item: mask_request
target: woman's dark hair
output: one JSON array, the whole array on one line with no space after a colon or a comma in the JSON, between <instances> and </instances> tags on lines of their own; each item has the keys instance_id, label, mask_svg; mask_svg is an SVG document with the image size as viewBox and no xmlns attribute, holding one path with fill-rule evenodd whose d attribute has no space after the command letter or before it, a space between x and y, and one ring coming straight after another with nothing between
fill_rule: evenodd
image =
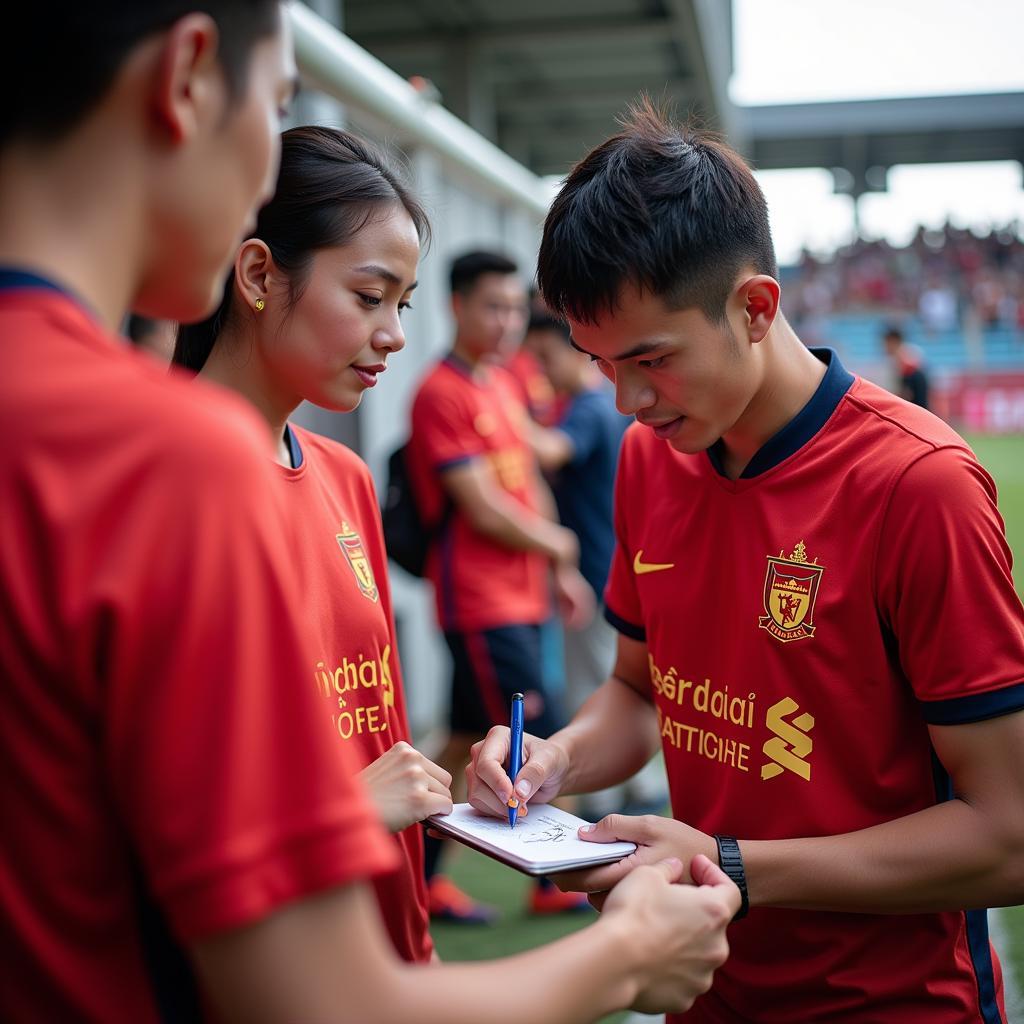
<instances>
[{"instance_id":1,"label":"woman's dark hair","mask_svg":"<svg viewBox=\"0 0 1024 1024\"><path fill-rule=\"evenodd\" d=\"M720 322L738 270L749 263L760 273L778 277L764 194L741 157L714 137L687 126L676 125L646 97L628 111L622 131L589 153L571 172L546 217L538 262L538 282L547 305L558 315L589 324L614 308L623 285L631 284L662 298L671 309L699 308L712 322Z\"/></svg>"},{"instance_id":2,"label":"woman's dark hair","mask_svg":"<svg viewBox=\"0 0 1024 1024\"><path fill-rule=\"evenodd\" d=\"M300 298L312 259L317 250L348 244L381 207L399 203L409 215L423 244L427 243L430 231L427 216L405 181L378 150L348 132L327 127L305 126L283 132L280 168L274 197L260 212L253 235L266 243L277 266L288 275L292 304ZM233 269L226 282L223 297L217 312L203 322L179 327L173 362L198 372L205 363L217 338L231 314L234 277Z\"/></svg>"},{"instance_id":3,"label":"woman's dark hair","mask_svg":"<svg viewBox=\"0 0 1024 1024\"><path fill-rule=\"evenodd\" d=\"M218 24L218 57L233 97L244 92L252 46L279 29L281 14L279 0L50 0L33 0L13 4L5 14L4 34L11 42L0 65L0 85L7 100L0 108L0 147L18 139L44 143L58 140L77 125L104 96L131 50L149 35L166 30L183 17L194 12L206 13Z\"/></svg>"}]
</instances>

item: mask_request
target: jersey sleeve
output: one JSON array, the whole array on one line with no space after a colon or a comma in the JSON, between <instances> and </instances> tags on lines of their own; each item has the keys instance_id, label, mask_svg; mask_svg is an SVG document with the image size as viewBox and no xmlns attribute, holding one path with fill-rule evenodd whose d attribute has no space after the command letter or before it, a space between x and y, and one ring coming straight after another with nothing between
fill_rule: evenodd
<instances>
[{"instance_id":1,"label":"jersey sleeve","mask_svg":"<svg viewBox=\"0 0 1024 1024\"><path fill-rule=\"evenodd\" d=\"M615 484L614 506L615 545L605 592L605 616L609 623L624 635L638 641L647 640L636 578L631 565L629 534L630 506L635 503L637 492L630 482L632 478L634 448L628 432L623 442Z\"/></svg>"},{"instance_id":2,"label":"jersey sleeve","mask_svg":"<svg viewBox=\"0 0 1024 1024\"><path fill-rule=\"evenodd\" d=\"M1024 611L1013 586L1010 556L991 478L968 451L950 446L922 456L906 470L894 489L883 523L876 561L876 575L881 617L893 636L898 658L929 723L942 725L974 722L1024 708Z\"/></svg>"},{"instance_id":3,"label":"jersey sleeve","mask_svg":"<svg viewBox=\"0 0 1024 1024\"><path fill-rule=\"evenodd\" d=\"M467 461L481 454L485 448L474 424L474 413L460 397L435 387L420 394L414 404L412 416L412 431L419 455L433 471L438 472Z\"/></svg>"},{"instance_id":4,"label":"jersey sleeve","mask_svg":"<svg viewBox=\"0 0 1024 1024\"><path fill-rule=\"evenodd\" d=\"M178 452L179 465L165 459L151 488L166 491L167 480L178 479L181 487L162 499L174 505L157 530L152 523L112 549L111 559L132 557L139 568L121 566L103 597L98 646L109 706L106 749L116 801L152 891L179 937L186 941L260 920L282 905L327 888L366 879L394 866L395 854L306 679L313 667L294 623L304 604L287 555L289 526L280 508L269 459L254 446L227 454L215 443L213 450ZM131 536L133 524L126 524L121 537Z\"/></svg>"}]
</instances>

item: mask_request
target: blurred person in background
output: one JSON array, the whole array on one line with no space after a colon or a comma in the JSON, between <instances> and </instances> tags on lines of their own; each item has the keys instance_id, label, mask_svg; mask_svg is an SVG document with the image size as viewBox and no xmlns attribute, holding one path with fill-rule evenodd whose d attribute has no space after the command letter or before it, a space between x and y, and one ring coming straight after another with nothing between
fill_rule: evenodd
<instances>
[{"instance_id":1,"label":"blurred person in background","mask_svg":"<svg viewBox=\"0 0 1024 1024\"><path fill-rule=\"evenodd\" d=\"M924 365L923 353L917 347L906 342L902 329L895 326L889 326L883 334L883 344L888 358L892 366L895 383L894 392L907 401L926 409L929 408L929 380Z\"/></svg>"},{"instance_id":2,"label":"blurred person in background","mask_svg":"<svg viewBox=\"0 0 1024 1024\"><path fill-rule=\"evenodd\" d=\"M421 382L413 403L409 455L415 489L427 522L440 523L446 508L452 509L433 541L425 573L434 586L437 613L453 662L448 741L437 759L440 766L458 777L473 746L492 726L508 719L513 692L524 692L526 727L547 736L565 724L559 696L548 687L542 670L541 625L550 617L552 581L567 620L574 625L590 616L592 593L577 567L580 555L576 535L558 523L554 502L542 478L530 441L532 426L517 384L501 363L521 342L527 310L527 294L516 264L502 254L474 250L452 261L450 277L455 333L450 352ZM437 918L466 924L493 921L494 910L474 901L437 869L445 841L427 837L426 866L431 914ZM586 907L576 894L564 894L545 880L531 890L531 910L541 913Z\"/></svg>"}]
</instances>

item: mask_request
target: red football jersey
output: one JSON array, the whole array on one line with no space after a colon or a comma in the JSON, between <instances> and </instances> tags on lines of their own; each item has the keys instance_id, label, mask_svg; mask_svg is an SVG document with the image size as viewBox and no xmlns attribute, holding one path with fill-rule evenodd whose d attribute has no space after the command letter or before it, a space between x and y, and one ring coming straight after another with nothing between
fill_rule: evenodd
<instances>
[{"instance_id":1,"label":"red football jersey","mask_svg":"<svg viewBox=\"0 0 1024 1024\"><path fill-rule=\"evenodd\" d=\"M651 680L676 817L702 830L756 841L847 833L912 814L949 797L948 780L932 751L927 726L975 721L1024 708L1024 614L1016 594L993 484L963 441L939 419L846 372L833 354L824 380L809 405L757 455L741 478L730 481L715 468L716 452L680 455L640 424L631 427L624 442L616 488L617 548L606 596L609 618L624 633L647 643ZM755 908L729 931L731 955L686 1021L864 1021L909 1024L1002 1020L999 966L989 944L984 911L885 916Z\"/></svg>"},{"instance_id":2,"label":"red football jersey","mask_svg":"<svg viewBox=\"0 0 1024 1024\"><path fill-rule=\"evenodd\" d=\"M359 457L340 444L298 427L292 427L301 461L295 468L279 467L284 479L287 509L293 521L300 526L300 541L291 556L301 568L304 592L303 622L315 659L301 680L312 679L328 713L334 734L360 768L370 764L399 741L410 741L377 497L369 470ZM423 865L422 829L416 824L394 837L403 855L400 869L374 881L385 924L400 955L411 961L428 961L432 954Z\"/></svg>"},{"instance_id":3,"label":"red football jersey","mask_svg":"<svg viewBox=\"0 0 1024 1024\"><path fill-rule=\"evenodd\" d=\"M500 367L478 368L477 377L452 356L433 369L420 385L412 408L411 463L414 484L428 522L439 520L444 498L440 476L444 471L472 459L487 459L498 485L525 508L535 512L538 508L536 459L522 431L528 415L510 375ZM445 630L473 631L513 624L541 623L549 616L548 560L540 553L507 548L478 533L461 514L455 513L437 538L427 564L427 575L434 585L439 622Z\"/></svg>"},{"instance_id":4,"label":"red football jersey","mask_svg":"<svg viewBox=\"0 0 1024 1024\"><path fill-rule=\"evenodd\" d=\"M4 496L0 551L0 667L0 816L6 832L0 853L1 1019L8 1022L124 1020L139 1024L163 1019L156 1008L174 1007L182 1019L201 1019L200 999L179 944L261 919L289 901L392 868L398 858L330 730L313 688L299 686L283 701L282 684L309 677L311 658L294 625L301 600L265 426L240 402L220 390L175 377L100 328L83 308L45 282L11 271L0 274L0 483Z\"/></svg>"}]
</instances>

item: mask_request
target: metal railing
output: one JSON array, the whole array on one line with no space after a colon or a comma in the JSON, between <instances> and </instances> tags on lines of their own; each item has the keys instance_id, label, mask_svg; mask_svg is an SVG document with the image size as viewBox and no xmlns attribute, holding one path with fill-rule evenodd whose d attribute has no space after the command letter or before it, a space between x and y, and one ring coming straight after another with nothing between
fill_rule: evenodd
<instances>
[{"instance_id":1,"label":"metal railing","mask_svg":"<svg viewBox=\"0 0 1024 1024\"><path fill-rule=\"evenodd\" d=\"M304 78L319 89L343 103L374 116L395 129L403 143L419 144L432 150L467 174L480 188L502 200L525 208L540 220L546 214L552 193L542 180L430 98L421 95L410 84L306 6L296 2L288 5L298 64Z\"/></svg>"}]
</instances>

